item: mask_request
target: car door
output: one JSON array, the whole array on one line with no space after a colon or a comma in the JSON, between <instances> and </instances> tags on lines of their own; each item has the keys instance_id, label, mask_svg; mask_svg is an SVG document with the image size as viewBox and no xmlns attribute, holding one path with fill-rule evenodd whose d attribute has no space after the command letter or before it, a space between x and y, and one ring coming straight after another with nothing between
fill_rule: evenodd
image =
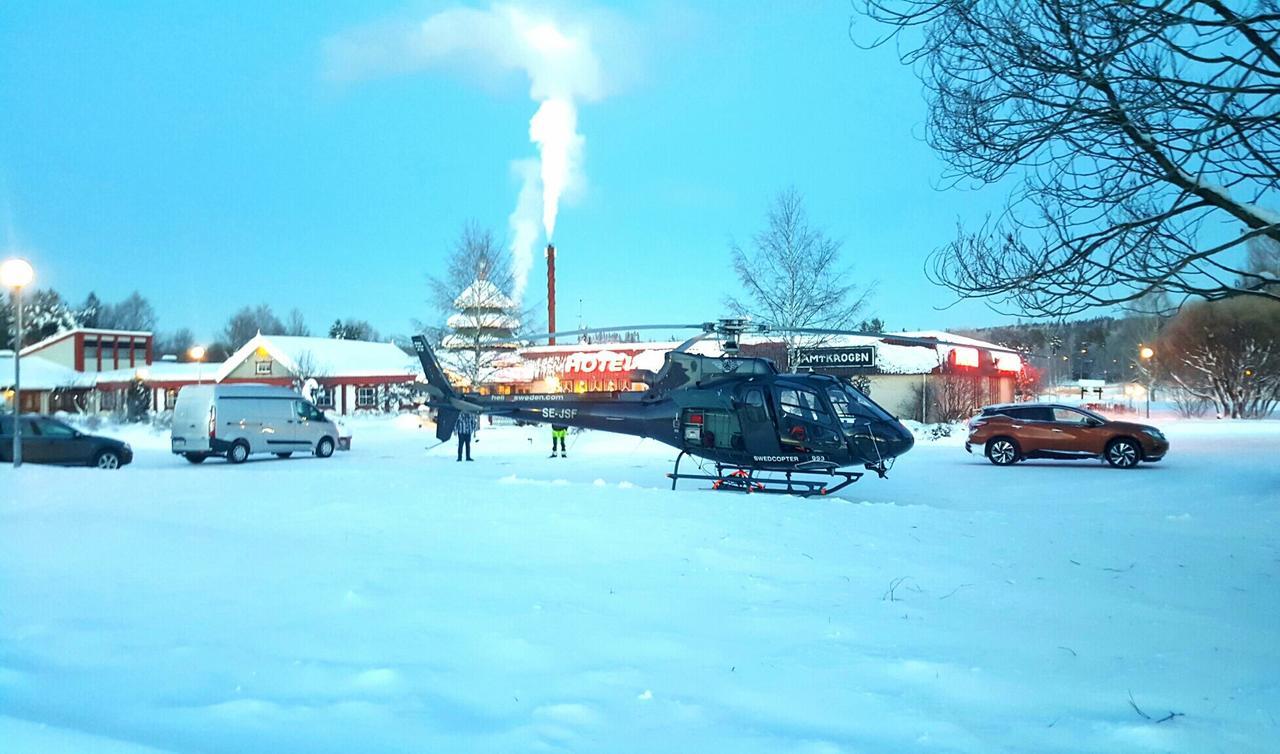
<instances>
[{"instance_id":1,"label":"car door","mask_svg":"<svg viewBox=\"0 0 1280 754\"><path fill-rule=\"evenodd\" d=\"M298 430L298 424L293 400L285 398L264 398L256 400L256 410L262 424L255 451L276 452L289 452L295 450Z\"/></svg>"},{"instance_id":2,"label":"car door","mask_svg":"<svg viewBox=\"0 0 1280 754\"><path fill-rule=\"evenodd\" d=\"M21 431L21 445L22 457L25 462L40 463L49 463L50 454L47 441L40 433L36 419L24 417L20 419ZM8 439L12 446L12 435Z\"/></svg>"},{"instance_id":3,"label":"car door","mask_svg":"<svg viewBox=\"0 0 1280 754\"><path fill-rule=\"evenodd\" d=\"M1010 429L1020 448L1023 453L1031 453L1050 449L1054 441L1052 408L1036 406L1028 406L1011 409L1005 412L1010 418Z\"/></svg>"},{"instance_id":4,"label":"car door","mask_svg":"<svg viewBox=\"0 0 1280 754\"><path fill-rule=\"evenodd\" d=\"M54 464L87 464L91 462L92 440L64 423L48 418L42 418L33 421L38 427L43 456L42 462Z\"/></svg>"},{"instance_id":5,"label":"car door","mask_svg":"<svg viewBox=\"0 0 1280 754\"><path fill-rule=\"evenodd\" d=\"M308 401L299 399L293 401L295 428L293 440L297 449L312 448L318 443L327 428L323 422L323 413Z\"/></svg>"},{"instance_id":6,"label":"car door","mask_svg":"<svg viewBox=\"0 0 1280 754\"><path fill-rule=\"evenodd\" d=\"M11 416L0 416L0 462L7 463L12 463L13 431L13 420Z\"/></svg>"},{"instance_id":7,"label":"car door","mask_svg":"<svg viewBox=\"0 0 1280 754\"><path fill-rule=\"evenodd\" d=\"M1087 415L1075 409L1056 406L1053 410L1054 415L1052 445L1052 450L1083 455L1099 455L1103 450L1094 421Z\"/></svg>"}]
</instances>

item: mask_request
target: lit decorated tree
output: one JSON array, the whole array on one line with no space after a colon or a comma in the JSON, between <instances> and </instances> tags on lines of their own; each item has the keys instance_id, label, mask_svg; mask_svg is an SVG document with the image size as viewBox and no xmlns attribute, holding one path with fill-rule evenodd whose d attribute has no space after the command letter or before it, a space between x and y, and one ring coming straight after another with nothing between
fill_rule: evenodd
<instances>
[{"instance_id":1,"label":"lit decorated tree","mask_svg":"<svg viewBox=\"0 0 1280 754\"><path fill-rule=\"evenodd\" d=\"M452 368L467 379L473 387L477 387L490 379L496 371L509 362L517 346L515 342L495 342L513 337L520 325L516 304L494 282L481 276L466 287L454 300L455 313L449 316L446 325L447 331L442 340L441 345L446 360Z\"/></svg>"},{"instance_id":2,"label":"lit decorated tree","mask_svg":"<svg viewBox=\"0 0 1280 754\"><path fill-rule=\"evenodd\" d=\"M515 281L506 252L489 231L474 224L465 226L449 256L447 276L431 279L434 298L440 310L448 314L445 326L440 332L438 354L444 367L476 388L492 380L499 370L515 361L516 343L497 341L511 338L518 333L522 319L518 305L511 296Z\"/></svg>"}]
</instances>

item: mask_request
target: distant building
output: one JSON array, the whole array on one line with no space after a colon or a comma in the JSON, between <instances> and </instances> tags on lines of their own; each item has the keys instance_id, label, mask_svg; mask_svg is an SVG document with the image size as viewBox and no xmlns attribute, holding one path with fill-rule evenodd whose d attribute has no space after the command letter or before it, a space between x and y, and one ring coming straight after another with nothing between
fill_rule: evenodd
<instances>
[{"instance_id":1,"label":"distant building","mask_svg":"<svg viewBox=\"0 0 1280 754\"><path fill-rule=\"evenodd\" d=\"M311 397L319 407L334 410L344 415L360 410L393 410L400 407L396 386L407 387L418 381L421 371L420 362L394 344L318 337L269 336L258 334L217 368L213 378L217 382L250 382L283 385L303 385L309 380L315 380Z\"/></svg>"},{"instance_id":2,"label":"distant building","mask_svg":"<svg viewBox=\"0 0 1280 754\"><path fill-rule=\"evenodd\" d=\"M22 350L22 411L49 413L60 411L94 413L124 410L127 392L139 381L150 391L152 411L172 409L179 389L187 385L216 382L250 382L304 387L318 405L347 415L358 410L384 410L400 408L408 386L418 381L420 363L394 344L315 337L271 336L257 335L222 364L152 360L152 333L80 329L61 333ZM0 352L0 394L7 404L12 400L13 352Z\"/></svg>"}]
</instances>

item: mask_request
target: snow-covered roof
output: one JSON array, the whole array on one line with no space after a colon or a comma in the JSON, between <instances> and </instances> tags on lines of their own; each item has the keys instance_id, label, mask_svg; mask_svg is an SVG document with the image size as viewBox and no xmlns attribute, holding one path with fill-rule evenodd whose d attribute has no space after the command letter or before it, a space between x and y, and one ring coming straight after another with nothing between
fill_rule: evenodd
<instances>
[{"instance_id":1,"label":"snow-covered roof","mask_svg":"<svg viewBox=\"0 0 1280 754\"><path fill-rule=\"evenodd\" d=\"M522 363L521 364L509 365L497 368L491 374L486 377L486 382L502 384L523 383L529 383L534 381L539 377L538 372L532 364Z\"/></svg>"},{"instance_id":2,"label":"snow-covered roof","mask_svg":"<svg viewBox=\"0 0 1280 754\"><path fill-rule=\"evenodd\" d=\"M131 382L137 375L149 382L184 382L201 380L211 382L221 366L220 364L161 361L152 364L85 374L97 384Z\"/></svg>"},{"instance_id":3,"label":"snow-covered roof","mask_svg":"<svg viewBox=\"0 0 1280 754\"><path fill-rule=\"evenodd\" d=\"M392 376L417 376L421 370L419 362L392 343L387 343L314 337L263 335L259 334L250 340L217 369L216 378L220 382L261 347L290 372L298 372L301 364L309 367L310 376L351 377Z\"/></svg>"},{"instance_id":4,"label":"snow-covered roof","mask_svg":"<svg viewBox=\"0 0 1280 754\"><path fill-rule=\"evenodd\" d=\"M150 338L154 334L148 331L137 331L91 328L74 328L61 331L38 342L23 348L21 354L25 356L76 334L97 335L105 335L125 337L135 337Z\"/></svg>"},{"instance_id":5,"label":"snow-covered roof","mask_svg":"<svg viewBox=\"0 0 1280 754\"><path fill-rule=\"evenodd\" d=\"M499 288L490 281L481 279L474 282L465 289L454 301L455 308L462 310L481 308L479 309L507 310L513 309L515 305L512 299L501 292Z\"/></svg>"},{"instance_id":6,"label":"snow-covered roof","mask_svg":"<svg viewBox=\"0 0 1280 754\"><path fill-rule=\"evenodd\" d=\"M21 360L21 387L25 390L51 390L68 387L89 387L93 384L92 377L38 356L23 356ZM14 376L14 359L13 350L0 351L0 390L7 390L13 388Z\"/></svg>"},{"instance_id":7,"label":"snow-covered roof","mask_svg":"<svg viewBox=\"0 0 1280 754\"><path fill-rule=\"evenodd\" d=\"M988 350L995 359L999 368L1017 371L1021 366L1020 357L993 343L937 330L883 333L879 336L867 335L848 335L815 337L810 347L825 348L839 348L872 345L875 349L875 369L882 374L922 374L934 371L949 359L952 351L970 349ZM946 341L935 345L928 343L913 344L890 342L894 337ZM777 336L765 335L743 337L743 342L775 342ZM971 351L975 360L977 354Z\"/></svg>"}]
</instances>

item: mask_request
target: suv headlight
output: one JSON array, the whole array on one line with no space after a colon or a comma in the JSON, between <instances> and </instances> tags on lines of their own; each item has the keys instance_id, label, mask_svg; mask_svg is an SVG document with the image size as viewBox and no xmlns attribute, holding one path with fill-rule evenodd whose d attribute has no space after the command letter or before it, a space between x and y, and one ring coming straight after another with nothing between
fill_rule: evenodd
<instances>
[{"instance_id":1,"label":"suv headlight","mask_svg":"<svg viewBox=\"0 0 1280 754\"><path fill-rule=\"evenodd\" d=\"M1160 430L1153 428L1145 428L1141 431L1155 439L1163 441L1165 437Z\"/></svg>"}]
</instances>

